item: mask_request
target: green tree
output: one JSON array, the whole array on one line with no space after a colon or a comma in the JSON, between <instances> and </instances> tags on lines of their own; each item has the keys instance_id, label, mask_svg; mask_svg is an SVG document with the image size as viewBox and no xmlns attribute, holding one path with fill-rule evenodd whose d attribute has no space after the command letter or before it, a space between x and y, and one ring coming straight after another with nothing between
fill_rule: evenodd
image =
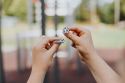
<instances>
[{"instance_id":1,"label":"green tree","mask_svg":"<svg viewBox=\"0 0 125 83\"><path fill-rule=\"evenodd\" d=\"M108 23L114 23L114 3L110 4L105 4L104 6L100 7L98 7L98 15L100 18L101 22Z\"/></svg>"},{"instance_id":2,"label":"green tree","mask_svg":"<svg viewBox=\"0 0 125 83\"><path fill-rule=\"evenodd\" d=\"M121 0L120 7L121 5L120 16L120 20L125 20L125 0Z\"/></svg>"},{"instance_id":3,"label":"green tree","mask_svg":"<svg viewBox=\"0 0 125 83\"><path fill-rule=\"evenodd\" d=\"M15 16L21 19L21 20L25 20L26 18L27 8L26 1L28 0L4 0L4 9L5 15L10 16Z\"/></svg>"},{"instance_id":4,"label":"green tree","mask_svg":"<svg viewBox=\"0 0 125 83\"><path fill-rule=\"evenodd\" d=\"M82 22L82 21L86 21L90 20L90 15L88 6L89 4L89 0L82 0L81 4L76 8L76 13L75 11L76 19L76 20Z\"/></svg>"},{"instance_id":5,"label":"green tree","mask_svg":"<svg viewBox=\"0 0 125 83\"><path fill-rule=\"evenodd\" d=\"M101 22L108 23L112 23L113 25L114 21L114 3L110 3L112 4L106 4L103 6L98 6L98 15L100 18ZM125 20L125 0L120 0L120 20Z\"/></svg>"}]
</instances>

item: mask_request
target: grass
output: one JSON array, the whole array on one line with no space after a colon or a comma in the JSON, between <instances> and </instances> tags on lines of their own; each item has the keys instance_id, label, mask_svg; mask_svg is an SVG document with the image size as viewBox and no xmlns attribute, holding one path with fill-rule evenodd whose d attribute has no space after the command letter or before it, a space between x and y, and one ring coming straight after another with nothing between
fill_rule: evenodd
<instances>
[{"instance_id":1,"label":"grass","mask_svg":"<svg viewBox=\"0 0 125 83\"><path fill-rule=\"evenodd\" d=\"M102 30L104 29L100 30L96 30L92 32L93 39L94 41L94 45L98 48L121 48L125 47L125 30L111 29Z\"/></svg>"}]
</instances>

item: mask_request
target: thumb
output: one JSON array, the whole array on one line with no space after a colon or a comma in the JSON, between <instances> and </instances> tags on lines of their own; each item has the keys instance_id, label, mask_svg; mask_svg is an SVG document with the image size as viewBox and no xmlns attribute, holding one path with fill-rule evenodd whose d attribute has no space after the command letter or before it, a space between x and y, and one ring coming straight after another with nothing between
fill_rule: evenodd
<instances>
[{"instance_id":1,"label":"thumb","mask_svg":"<svg viewBox=\"0 0 125 83\"><path fill-rule=\"evenodd\" d=\"M53 44L53 45L49 50L49 51L53 57L54 54L58 49L60 45L61 44Z\"/></svg>"},{"instance_id":2,"label":"thumb","mask_svg":"<svg viewBox=\"0 0 125 83\"><path fill-rule=\"evenodd\" d=\"M77 43L79 37L71 32L67 33L66 32L65 36L70 39L73 43Z\"/></svg>"}]
</instances>

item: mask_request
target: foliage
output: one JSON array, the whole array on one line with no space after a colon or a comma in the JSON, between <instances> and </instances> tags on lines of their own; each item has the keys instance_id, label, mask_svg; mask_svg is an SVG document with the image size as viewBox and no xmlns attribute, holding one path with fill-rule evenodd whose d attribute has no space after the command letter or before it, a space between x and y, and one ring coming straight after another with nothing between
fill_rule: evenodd
<instances>
[{"instance_id":1,"label":"foliage","mask_svg":"<svg viewBox=\"0 0 125 83\"><path fill-rule=\"evenodd\" d=\"M98 9L98 15L101 21L101 22L108 23L114 23L114 4L113 3L111 4L106 4L102 7L98 7L97 11Z\"/></svg>"},{"instance_id":2,"label":"foliage","mask_svg":"<svg viewBox=\"0 0 125 83\"><path fill-rule=\"evenodd\" d=\"M104 6L100 7L98 7L98 16L99 16L101 21L105 23L114 23L114 9L115 11L114 7L114 3L110 4L105 4ZM125 0L120 0L120 20L125 20Z\"/></svg>"},{"instance_id":3,"label":"foliage","mask_svg":"<svg viewBox=\"0 0 125 83\"><path fill-rule=\"evenodd\" d=\"M120 14L121 12L120 16L120 20L125 20L125 0L121 0L121 4L120 2L121 7Z\"/></svg>"},{"instance_id":4,"label":"foliage","mask_svg":"<svg viewBox=\"0 0 125 83\"><path fill-rule=\"evenodd\" d=\"M88 5L89 0L82 0L81 4L77 7L75 13L77 22L78 21L87 21L91 18L89 18L90 16L89 12Z\"/></svg>"},{"instance_id":5,"label":"foliage","mask_svg":"<svg viewBox=\"0 0 125 83\"><path fill-rule=\"evenodd\" d=\"M110 24L108 23L113 24L114 22L114 9L115 11L114 6L114 2L112 3L107 3L103 5L99 6L101 5L97 5L97 14L101 22L107 23ZM90 0L82 0L82 2L78 7L78 9L77 7L75 14L76 12L76 19L79 21L86 21L90 19L89 16L90 18L89 13L91 12L87 11L90 9L87 8L87 4L89 6L88 4ZM120 20L125 20L125 0L119 0L121 1L120 6ZM99 2L98 4L100 4Z\"/></svg>"},{"instance_id":6,"label":"foliage","mask_svg":"<svg viewBox=\"0 0 125 83\"><path fill-rule=\"evenodd\" d=\"M3 6L4 10L4 14L8 16L16 16L21 19L24 20L26 19L27 10L27 6L26 1L28 0L2 0L4 1ZM114 23L114 3L110 3L112 4L106 4L103 6L97 6L97 10L98 18L99 16L101 22L108 23ZM88 21L90 18L90 14L89 9L88 5L89 7L89 1L91 0L82 0L81 4L76 8L75 12L75 16L77 21ZM125 20L125 0L119 0L121 1L120 8L121 8L120 11L120 20ZM64 20L61 16L61 21L63 21Z\"/></svg>"},{"instance_id":7,"label":"foliage","mask_svg":"<svg viewBox=\"0 0 125 83\"><path fill-rule=\"evenodd\" d=\"M5 14L5 15L10 16L16 16L20 18L21 20L25 20L26 18L27 8L26 4L26 0L4 0L4 4L3 2L4 8L3 6Z\"/></svg>"}]
</instances>

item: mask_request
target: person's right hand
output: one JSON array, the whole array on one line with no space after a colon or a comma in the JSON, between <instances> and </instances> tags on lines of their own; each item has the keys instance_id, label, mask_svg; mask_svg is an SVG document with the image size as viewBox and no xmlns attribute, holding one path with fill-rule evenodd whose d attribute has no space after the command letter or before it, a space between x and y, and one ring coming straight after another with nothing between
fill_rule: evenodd
<instances>
[{"instance_id":1,"label":"person's right hand","mask_svg":"<svg viewBox=\"0 0 125 83\"><path fill-rule=\"evenodd\" d=\"M89 31L84 28L73 27L69 28L69 33L66 33L65 36L71 40L73 44L73 48L74 47L79 51L81 60L86 62L88 59L89 61L89 59L93 54L94 52L95 54L95 49L94 48L92 39L90 31Z\"/></svg>"},{"instance_id":2,"label":"person's right hand","mask_svg":"<svg viewBox=\"0 0 125 83\"><path fill-rule=\"evenodd\" d=\"M96 83L125 83L125 82L123 82L123 81L119 75L120 74L118 74L109 66L108 65L100 56L97 55L99 54L97 54L93 45L91 34L89 31L84 28L71 27L69 30L69 33L65 33L65 36L69 38L72 42L73 43L73 47L74 47L79 51L80 55L81 61L86 63L89 69L93 75L95 79L98 82Z\"/></svg>"}]
</instances>

